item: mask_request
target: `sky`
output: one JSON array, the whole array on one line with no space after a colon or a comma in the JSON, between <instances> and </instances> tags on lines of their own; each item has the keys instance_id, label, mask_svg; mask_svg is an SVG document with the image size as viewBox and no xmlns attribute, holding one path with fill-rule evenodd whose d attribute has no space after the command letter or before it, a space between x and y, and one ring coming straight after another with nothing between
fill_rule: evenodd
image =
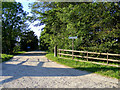
<instances>
[{"instance_id":1,"label":"sky","mask_svg":"<svg viewBox=\"0 0 120 90\"><path fill-rule=\"evenodd\" d=\"M16 2L20 2L23 6L23 10L29 12L30 17L32 15L31 12L30 14L31 10L28 6L28 4L36 1L37 0L15 0ZM33 25L36 24L38 21L35 22L30 24L29 29L30 27L32 31L34 31L38 38L39 39L41 31L41 30L45 25L40 26L36 27Z\"/></svg>"}]
</instances>

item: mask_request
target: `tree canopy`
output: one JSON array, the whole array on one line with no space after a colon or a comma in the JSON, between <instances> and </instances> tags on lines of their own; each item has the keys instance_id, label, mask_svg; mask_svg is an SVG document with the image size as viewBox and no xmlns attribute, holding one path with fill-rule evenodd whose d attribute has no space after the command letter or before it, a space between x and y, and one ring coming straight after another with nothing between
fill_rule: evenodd
<instances>
[{"instance_id":1,"label":"tree canopy","mask_svg":"<svg viewBox=\"0 0 120 90\"><path fill-rule=\"evenodd\" d=\"M23 10L23 7L21 3L17 2L2 2L2 53L15 53L13 52L17 50L13 50L17 48L22 37L24 37L23 34L23 32L31 30L28 27L29 25L26 21L30 19L31 18L27 16L28 13L27 12ZM36 41L36 38L35 39Z\"/></svg>"},{"instance_id":2,"label":"tree canopy","mask_svg":"<svg viewBox=\"0 0 120 90\"><path fill-rule=\"evenodd\" d=\"M36 2L31 5L32 9L32 11L36 16L39 21L40 19L40 24L44 23L46 25L44 29L44 31L42 31L40 39L41 44L41 49L48 49L52 51L53 51L53 47L58 44L58 48L70 49L72 48L71 44L73 42L67 38L70 36L78 36L78 39L75 40L75 44L74 48L77 50L84 50L101 52L105 52L120 53L120 50L117 48L120 48L120 2L98 2L94 3L86 2L88 3L80 2Z\"/></svg>"}]
</instances>

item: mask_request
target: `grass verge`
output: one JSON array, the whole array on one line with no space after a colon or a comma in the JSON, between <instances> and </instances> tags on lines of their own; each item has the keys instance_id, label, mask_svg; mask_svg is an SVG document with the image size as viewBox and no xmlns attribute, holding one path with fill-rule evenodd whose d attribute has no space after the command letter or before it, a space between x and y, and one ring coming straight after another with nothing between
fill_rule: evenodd
<instances>
[{"instance_id":1,"label":"grass verge","mask_svg":"<svg viewBox=\"0 0 120 90\"><path fill-rule=\"evenodd\" d=\"M1 53L2 62L7 61L13 57L14 55L2 54Z\"/></svg>"},{"instance_id":2,"label":"grass verge","mask_svg":"<svg viewBox=\"0 0 120 90\"><path fill-rule=\"evenodd\" d=\"M11 55L7 54L1 54L2 61L0 63L6 61L10 60L14 55L16 55L21 54L26 52L24 51L19 51Z\"/></svg>"},{"instance_id":3,"label":"grass verge","mask_svg":"<svg viewBox=\"0 0 120 90\"><path fill-rule=\"evenodd\" d=\"M77 69L81 70L85 71L83 70L91 72L105 76L114 78L119 79L120 79L120 73L119 75L120 71L119 73L119 67L108 66L95 64L88 62L81 62L68 59L64 59L56 57L54 57L54 54L46 54L46 57L51 60L64 65Z\"/></svg>"},{"instance_id":4,"label":"grass verge","mask_svg":"<svg viewBox=\"0 0 120 90\"><path fill-rule=\"evenodd\" d=\"M97 63L98 62L102 64L103 62L103 64L107 64L107 61L101 60L103 61L99 60L90 59L92 60L90 60L89 58L89 61L96 62ZM117 65L117 67L120 63L116 62L113 62L109 61L109 65ZM86 61L88 59L82 58L74 57L74 59L81 60L85 60ZM71 59L73 58L71 56L67 56L61 55L61 57L63 57Z\"/></svg>"},{"instance_id":5,"label":"grass verge","mask_svg":"<svg viewBox=\"0 0 120 90\"><path fill-rule=\"evenodd\" d=\"M25 51L19 51L17 52L16 52L12 55L16 55L21 54L27 52Z\"/></svg>"}]
</instances>

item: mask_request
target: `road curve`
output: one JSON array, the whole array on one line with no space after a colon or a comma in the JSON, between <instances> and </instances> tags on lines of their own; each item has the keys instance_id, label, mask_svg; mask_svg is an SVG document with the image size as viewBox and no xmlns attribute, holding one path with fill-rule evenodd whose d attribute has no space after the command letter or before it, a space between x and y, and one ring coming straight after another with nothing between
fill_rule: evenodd
<instances>
[{"instance_id":1,"label":"road curve","mask_svg":"<svg viewBox=\"0 0 120 90\"><path fill-rule=\"evenodd\" d=\"M92 73L87 72L74 69L71 68L63 65L58 64L49 60L45 57L45 52L41 51L33 51L31 52L27 52L27 53L15 56L9 61L1 63L0 66L0 75L1 73L0 80L0 87L3 88L117 88L118 86L118 80L116 79L106 77ZM1 72L2 70L2 74Z\"/></svg>"}]
</instances>

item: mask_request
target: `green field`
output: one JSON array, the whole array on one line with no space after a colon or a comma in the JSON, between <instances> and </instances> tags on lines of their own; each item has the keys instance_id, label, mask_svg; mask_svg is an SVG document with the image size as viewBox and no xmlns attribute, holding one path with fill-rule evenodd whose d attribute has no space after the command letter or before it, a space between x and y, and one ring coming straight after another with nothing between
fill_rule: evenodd
<instances>
[{"instance_id":1,"label":"green field","mask_svg":"<svg viewBox=\"0 0 120 90\"><path fill-rule=\"evenodd\" d=\"M120 79L119 68L118 67L108 66L103 65L93 64L89 62L81 62L68 59L64 59L56 57L55 58L53 54L47 54L46 57L51 60L64 65L77 69L81 70L85 71L83 70L91 72L105 76L115 78Z\"/></svg>"}]
</instances>

